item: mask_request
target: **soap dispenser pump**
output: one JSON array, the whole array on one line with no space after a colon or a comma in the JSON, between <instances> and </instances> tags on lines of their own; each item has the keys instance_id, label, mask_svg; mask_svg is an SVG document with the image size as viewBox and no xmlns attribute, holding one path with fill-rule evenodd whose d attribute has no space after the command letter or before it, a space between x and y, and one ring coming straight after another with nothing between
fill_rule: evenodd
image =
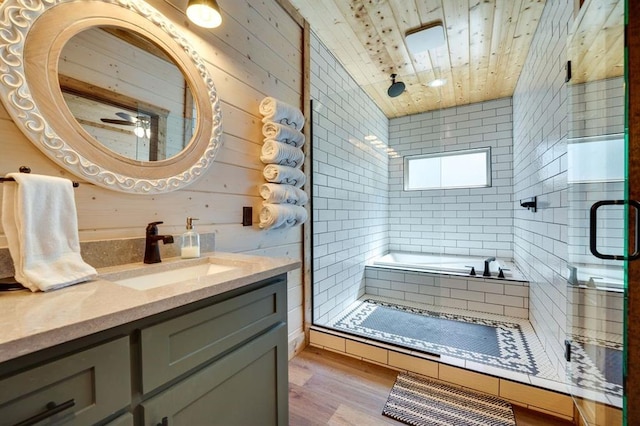
<instances>
[{"instance_id":1,"label":"soap dispenser pump","mask_svg":"<svg viewBox=\"0 0 640 426\"><path fill-rule=\"evenodd\" d=\"M181 258L195 258L200 257L200 240L199 235L193 228L193 220L198 220L197 218L187 217L186 228L186 232L182 235L181 250Z\"/></svg>"}]
</instances>

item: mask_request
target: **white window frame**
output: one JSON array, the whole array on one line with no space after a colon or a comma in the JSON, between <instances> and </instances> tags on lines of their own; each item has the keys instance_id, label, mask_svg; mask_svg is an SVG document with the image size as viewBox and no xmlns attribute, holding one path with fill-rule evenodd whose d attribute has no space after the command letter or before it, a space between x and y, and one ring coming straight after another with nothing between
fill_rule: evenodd
<instances>
[{"instance_id":1,"label":"white window frame","mask_svg":"<svg viewBox=\"0 0 640 426\"><path fill-rule=\"evenodd\" d=\"M492 187L491 174L491 147L482 147L484 148L467 149L463 150L442 152L427 154L408 156L404 156L404 165L403 169L404 179L404 191L411 191L439 190L448 189L475 188ZM454 186L422 187L413 187L409 181L409 176L410 162L427 158L440 158L451 157L461 155L477 154L478 153L486 153L486 184L476 185Z\"/></svg>"}]
</instances>

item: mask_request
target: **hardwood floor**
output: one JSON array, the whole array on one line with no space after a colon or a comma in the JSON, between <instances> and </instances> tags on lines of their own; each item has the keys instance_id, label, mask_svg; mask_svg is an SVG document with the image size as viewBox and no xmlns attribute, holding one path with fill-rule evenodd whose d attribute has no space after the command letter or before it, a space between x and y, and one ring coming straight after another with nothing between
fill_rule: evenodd
<instances>
[{"instance_id":1,"label":"hardwood floor","mask_svg":"<svg viewBox=\"0 0 640 426\"><path fill-rule=\"evenodd\" d=\"M399 425L403 424L380 414L387 400L388 395L397 375L396 371L331 352L309 346L289 363L289 424L293 426L316 425L356 425L360 426L387 425ZM565 426L573 424L535 412L514 406L517 426Z\"/></svg>"}]
</instances>

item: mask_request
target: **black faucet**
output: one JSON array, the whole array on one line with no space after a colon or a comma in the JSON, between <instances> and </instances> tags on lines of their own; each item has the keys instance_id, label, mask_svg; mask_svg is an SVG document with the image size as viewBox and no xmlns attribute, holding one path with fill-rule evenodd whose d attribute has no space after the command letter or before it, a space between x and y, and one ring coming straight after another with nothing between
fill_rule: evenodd
<instances>
[{"instance_id":1,"label":"black faucet","mask_svg":"<svg viewBox=\"0 0 640 426\"><path fill-rule=\"evenodd\" d=\"M496 260L496 258L495 257L491 257L484 260L484 270L482 275L485 277L490 277L491 275L489 265L491 264L489 263Z\"/></svg>"},{"instance_id":2,"label":"black faucet","mask_svg":"<svg viewBox=\"0 0 640 426\"><path fill-rule=\"evenodd\" d=\"M146 238L144 259L144 263L149 264L161 262L158 241L161 241L165 244L169 244L174 242L173 236L169 235L158 235L158 230L157 225L164 223L161 221L159 222L155 222L149 223L146 229Z\"/></svg>"}]
</instances>

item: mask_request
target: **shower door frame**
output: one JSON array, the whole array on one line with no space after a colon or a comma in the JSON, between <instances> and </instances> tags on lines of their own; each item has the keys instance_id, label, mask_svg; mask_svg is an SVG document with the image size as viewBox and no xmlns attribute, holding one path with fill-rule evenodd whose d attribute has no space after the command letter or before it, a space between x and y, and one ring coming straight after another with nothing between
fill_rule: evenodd
<instances>
[{"instance_id":1,"label":"shower door frame","mask_svg":"<svg viewBox=\"0 0 640 426\"><path fill-rule=\"evenodd\" d=\"M640 200L640 75L630 70L640 70L640 2L633 0L626 0L626 26L625 30L626 48L626 67L629 72L627 78L627 93L628 175L628 199ZM625 424L631 425L640 424L640 288L637 284L640 280L640 261L628 262L627 276L626 333L625 347L626 353L624 410ZM629 241L633 241L636 233L635 220L629 220L628 229L628 235Z\"/></svg>"}]
</instances>

